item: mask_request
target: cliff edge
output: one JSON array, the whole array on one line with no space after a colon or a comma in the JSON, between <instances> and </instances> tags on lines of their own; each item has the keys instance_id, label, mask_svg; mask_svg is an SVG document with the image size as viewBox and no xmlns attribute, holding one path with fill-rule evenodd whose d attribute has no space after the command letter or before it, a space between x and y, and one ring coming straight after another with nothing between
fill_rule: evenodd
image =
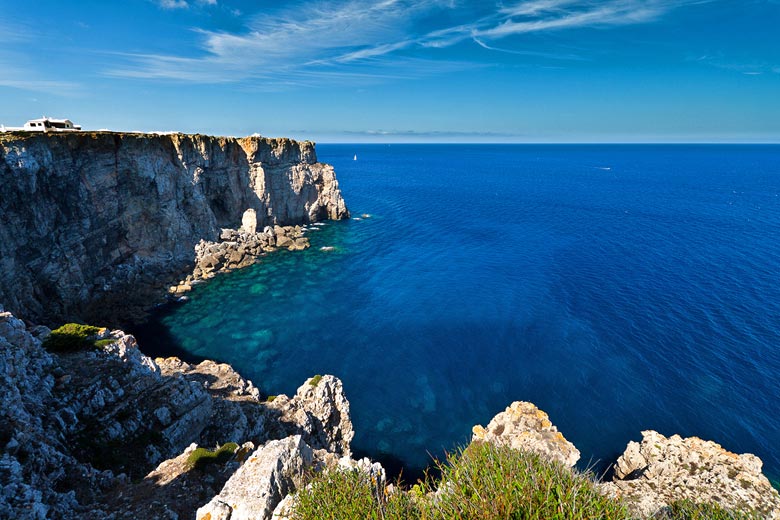
<instances>
[{"instance_id":1,"label":"cliff edge","mask_svg":"<svg viewBox=\"0 0 780 520\"><path fill-rule=\"evenodd\" d=\"M349 216L332 167L318 162L313 143L262 137L236 138L178 134L165 135L98 132L39 134L17 132L0 134L0 262L0 301L8 310L33 322L51 324L62 321L81 320L114 323L137 300L141 303L195 263L195 247L200 240L217 241L221 228L239 228L246 209L254 210L259 227L303 224L326 219L341 219Z\"/></svg>"}]
</instances>

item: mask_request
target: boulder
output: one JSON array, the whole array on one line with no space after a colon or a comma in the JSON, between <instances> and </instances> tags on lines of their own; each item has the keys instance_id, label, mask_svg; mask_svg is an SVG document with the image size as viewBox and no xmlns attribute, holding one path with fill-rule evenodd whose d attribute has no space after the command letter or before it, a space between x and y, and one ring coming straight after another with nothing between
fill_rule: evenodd
<instances>
[{"instance_id":1,"label":"boulder","mask_svg":"<svg viewBox=\"0 0 780 520\"><path fill-rule=\"evenodd\" d=\"M516 401L492 419L486 428L479 425L473 427L472 442L488 442L506 445L516 449L535 452L551 460L556 460L568 466L574 466L580 457L580 453L572 443L566 440L563 436L551 422L547 414L536 407L533 403Z\"/></svg>"},{"instance_id":2,"label":"boulder","mask_svg":"<svg viewBox=\"0 0 780 520\"><path fill-rule=\"evenodd\" d=\"M196 520L259 520L270 519L274 510L284 497L295 491L302 483L304 472L313 464L313 451L302 439L300 434L280 440L271 441L255 451L226 483L218 495L197 511Z\"/></svg>"}]
</instances>

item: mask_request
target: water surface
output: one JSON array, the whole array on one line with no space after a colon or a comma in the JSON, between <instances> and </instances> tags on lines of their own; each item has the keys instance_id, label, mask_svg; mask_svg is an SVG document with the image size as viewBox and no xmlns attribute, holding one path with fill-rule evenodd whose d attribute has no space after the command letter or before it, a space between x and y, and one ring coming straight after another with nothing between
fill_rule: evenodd
<instances>
[{"instance_id":1,"label":"water surface","mask_svg":"<svg viewBox=\"0 0 780 520\"><path fill-rule=\"evenodd\" d=\"M177 345L193 356L228 361L268 394L292 393L309 375L331 372L343 379L356 431L354 448L417 468L469 438L472 425L485 423L515 399L535 402L582 452L584 463L613 460L644 428L716 440L729 450L759 454L770 477L780 477L778 390L780 365L780 146L318 145L319 159L334 164L343 193L354 218L367 213L371 217L313 227L308 233L313 247L305 252L275 254L261 264L216 279L194 290L190 302L158 316L163 335L142 334L142 346L159 351Z\"/></svg>"}]
</instances>

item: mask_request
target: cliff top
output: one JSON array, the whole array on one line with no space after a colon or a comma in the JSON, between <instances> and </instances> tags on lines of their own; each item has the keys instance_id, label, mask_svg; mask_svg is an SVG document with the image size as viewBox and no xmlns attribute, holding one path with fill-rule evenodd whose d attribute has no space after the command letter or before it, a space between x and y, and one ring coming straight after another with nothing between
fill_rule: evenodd
<instances>
[{"instance_id":1,"label":"cliff top","mask_svg":"<svg viewBox=\"0 0 780 520\"><path fill-rule=\"evenodd\" d=\"M195 138L210 138L241 141L246 140L281 141L286 142L315 145L315 142L308 140L297 140L285 137L273 137L257 135L243 136L222 136L198 133L174 132L143 132L103 130L87 131L51 132L46 132L19 130L8 131L0 132L0 142L15 140L22 138L47 137L55 137L60 138L74 136L88 136L93 138L97 138L103 136L115 136L131 138L164 137L174 136L178 137Z\"/></svg>"}]
</instances>

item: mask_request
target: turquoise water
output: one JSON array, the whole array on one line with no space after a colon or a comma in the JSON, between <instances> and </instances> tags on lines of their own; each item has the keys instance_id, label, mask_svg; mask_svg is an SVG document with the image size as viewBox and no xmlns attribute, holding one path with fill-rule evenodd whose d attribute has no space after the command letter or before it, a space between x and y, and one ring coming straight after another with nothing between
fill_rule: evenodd
<instances>
[{"instance_id":1,"label":"turquoise water","mask_svg":"<svg viewBox=\"0 0 780 520\"><path fill-rule=\"evenodd\" d=\"M483 424L514 400L532 400L583 453L582 464L611 462L644 428L716 440L729 450L759 454L770 477L780 476L778 389L780 363L780 146L642 146L318 145L319 159L333 164L352 215L371 214L370 218L330 223L307 232L313 247L305 252L274 254L261 264L216 279L195 289L190 302L159 313L156 323L138 331L146 350L218 359L232 364L268 394L291 393L313 373L332 373L341 377L352 406L356 449L411 471L469 438L472 425Z\"/></svg>"}]
</instances>

